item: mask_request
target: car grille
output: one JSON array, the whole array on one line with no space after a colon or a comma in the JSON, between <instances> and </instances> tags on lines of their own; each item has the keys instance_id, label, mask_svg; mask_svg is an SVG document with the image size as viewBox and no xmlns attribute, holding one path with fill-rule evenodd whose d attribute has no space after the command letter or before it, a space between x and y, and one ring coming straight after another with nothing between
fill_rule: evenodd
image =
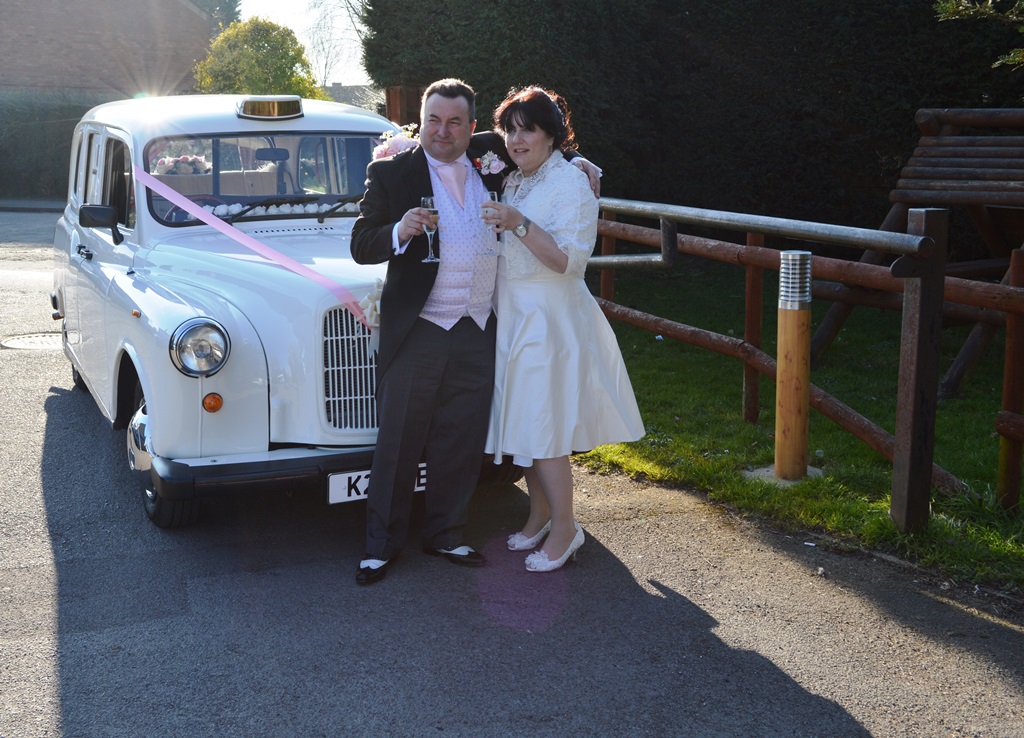
<instances>
[{"instance_id":1,"label":"car grille","mask_svg":"<svg viewBox=\"0 0 1024 738\"><path fill-rule=\"evenodd\" d=\"M374 396L376 360L368 349L370 331L346 309L339 307L327 312L324 319L323 339L324 345L324 384L325 410L327 422L336 429L355 430L371 430L377 427L376 406Z\"/></svg>"}]
</instances>

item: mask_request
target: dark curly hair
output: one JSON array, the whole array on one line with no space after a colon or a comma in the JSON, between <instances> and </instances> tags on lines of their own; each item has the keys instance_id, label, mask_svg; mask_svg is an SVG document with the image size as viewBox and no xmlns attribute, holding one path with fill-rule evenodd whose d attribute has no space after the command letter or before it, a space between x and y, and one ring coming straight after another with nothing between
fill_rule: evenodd
<instances>
[{"instance_id":1,"label":"dark curly hair","mask_svg":"<svg viewBox=\"0 0 1024 738\"><path fill-rule=\"evenodd\" d=\"M495 110L493 118L496 132L504 135L513 123L529 129L537 127L553 138L553 146L562 152L576 149L575 138L571 123L571 114L565 99L552 91L536 86L530 86L520 89L513 88Z\"/></svg>"}]
</instances>

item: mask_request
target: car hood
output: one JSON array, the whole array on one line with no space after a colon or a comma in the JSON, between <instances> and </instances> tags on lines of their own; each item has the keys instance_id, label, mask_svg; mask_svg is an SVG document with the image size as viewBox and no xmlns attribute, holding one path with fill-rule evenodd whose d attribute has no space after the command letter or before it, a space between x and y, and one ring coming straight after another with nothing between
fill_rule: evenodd
<instances>
[{"instance_id":1,"label":"car hood","mask_svg":"<svg viewBox=\"0 0 1024 738\"><path fill-rule=\"evenodd\" d=\"M209 227L194 227L171 235L152 247L138 252L133 266L138 277L173 293L205 317L230 322L226 315L238 311L256 331L266 357L272 408L272 440L282 442L323 443L331 440L310 428L310 409L321 404L319 384L308 379L324 372L324 315L341 304L336 290L290 270L273 260L292 260L344 288L357 302L376 289L377 280L385 277L386 265L358 265L350 259L351 218L340 224L279 221L243 224L244 232L281 257L261 255Z\"/></svg>"},{"instance_id":2,"label":"car hood","mask_svg":"<svg viewBox=\"0 0 1024 738\"><path fill-rule=\"evenodd\" d=\"M140 247L132 264L135 271L169 289L187 285L190 299L195 288L210 290L233 303L253 318L270 299L281 309L288 307L290 312L304 305L309 310L325 302L339 302L339 297L332 297L330 286L334 283L349 291L358 301L386 274L386 265L360 265L352 261L350 247L352 218L319 224L314 220L243 223L238 230L243 237L254 239L262 253L208 226L193 227L162 235L150 247ZM309 270L308 274L297 273L288 266L293 265L300 270ZM335 295L345 291L335 289Z\"/></svg>"},{"instance_id":3,"label":"car hood","mask_svg":"<svg viewBox=\"0 0 1024 738\"><path fill-rule=\"evenodd\" d=\"M310 277L294 273L286 267L290 261L344 286L360 289L384 276L386 265L359 265L351 260L351 219L319 224L312 220L288 222L277 221L242 224L238 229L242 236L253 239L270 252L259 253L241 242L205 226L189 228L160 239L156 246L138 251L135 269L150 267L163 271L168 279L180 279L207 286L212 282L239 288L239 294L246 291L294 293L297 288L307 300L318 300L322 294Z\"/></svg>"}]
</instances>

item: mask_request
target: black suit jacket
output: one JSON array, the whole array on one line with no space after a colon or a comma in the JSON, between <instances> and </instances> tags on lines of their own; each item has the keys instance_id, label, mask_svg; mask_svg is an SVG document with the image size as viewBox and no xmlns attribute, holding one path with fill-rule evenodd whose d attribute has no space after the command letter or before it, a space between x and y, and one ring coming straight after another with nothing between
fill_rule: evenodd
<instances>
[{"instance_id":1,"label":"black suit jacket","mask_svg":"<svg viewBox=\"0 0 1024 738\"><path fill-rule=\"evenodd\" d=\"M388 263L387 276L381 299L381 319L377 377L379 382L424 306L437 275L438 263L422 263L427 254L427 238L423 235L414 237L403 254L395 255L392 246L393 227L409 209L420 206L420 197L433 195L426 156L419 146L390 158L373 161L367 168L366 192L360 204L360 214L353 227L351 249L353 259L360 264ZM490 132L474 134L467 155L472 162L490 150L509 162L502 137ZM500 192L504 176L512 169L511 165L500 173L482 176L486 189ZM435 250L439 253L442 245L435 239Z\"/></svg>"}]
</instances>

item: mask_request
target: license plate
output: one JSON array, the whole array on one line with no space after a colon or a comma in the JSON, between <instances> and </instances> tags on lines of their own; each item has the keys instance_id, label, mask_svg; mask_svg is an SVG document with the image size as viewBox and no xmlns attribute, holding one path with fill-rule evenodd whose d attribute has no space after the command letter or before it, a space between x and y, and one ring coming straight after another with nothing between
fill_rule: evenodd
<instances>
[{"instance_id":1,"label":"license plate","mask_svg":"<svg viewBox=\"0 0 1024 738\"><path fill-rule=\"evenodd\" d=\"M343 503L365 499L368 491L371 473L367 470L329 475L329 504ZM414 491L424 492L426 479L426 463L420 463L415 483Z\"/></svg>"}]
</instances>

